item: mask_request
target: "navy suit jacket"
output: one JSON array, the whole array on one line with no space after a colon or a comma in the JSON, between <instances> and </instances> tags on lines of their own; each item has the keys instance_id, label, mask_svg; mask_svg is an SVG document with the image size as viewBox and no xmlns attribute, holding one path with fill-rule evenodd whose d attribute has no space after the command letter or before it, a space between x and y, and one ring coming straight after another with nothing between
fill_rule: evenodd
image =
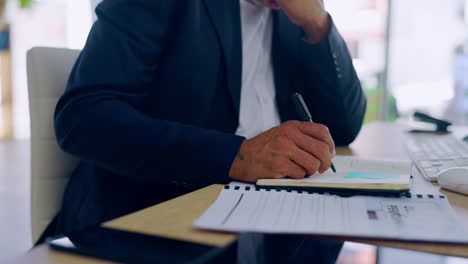
<instances>
[{"instance_id":1,"label":"navy suit jacket","mask_svg":"<svg viewBox=\"0 0 468 264\"><path fill-rule=\"evenodd\" d=\"M241 27L239 0L105 0L96 9L98 20L93 26L86 44L71 73L66 91L56 107L55 118L55 129L58 142L63 150L79 158L81 162L68 183L54 233L70 233L154 204L199 187L215 183L229 182L228 173L232 162L244 138L234 135L238 123L240 99L242 56ZM296 113L289 97L294 92L301 92L308 104L315 122L327 125L337 145L346 145L354 140L362 124L366 102L345 43L332 23L328 36L319 44L309 44L303 40L303 32L280 11L273 11L274 28L272 53L278 110L282 121L296 119Z\"/></svg>"}]
</instances>

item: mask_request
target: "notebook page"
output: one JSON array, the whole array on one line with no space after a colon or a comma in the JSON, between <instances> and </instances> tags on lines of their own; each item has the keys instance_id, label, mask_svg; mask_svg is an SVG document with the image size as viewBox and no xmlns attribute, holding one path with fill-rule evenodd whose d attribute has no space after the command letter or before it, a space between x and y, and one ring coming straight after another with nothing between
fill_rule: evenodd
<instances>
[{"instance_id":1,"label":"notebook page","mask_svg":"<svg viewBox=\"0 0 468 264\"><path fill-rule=\"evenodd\" d=\"M356 157L346 156L336 156L333 160L336 166L345 171L354 171L377 172L393 173L400 174L409 173L411 169L411 164L412 164L410 160L396 160L374 159L365 159Z\"/></svg>"},{"instance_id":2,"label":"notebook page","mask_svg":"<svg viewBox=\"0 0 468 264\"><path fill-rule=\"evenodd\" d=\"M303 179L289 179L261 180L258 182L261 184L268 182L273 182L277 183L286 182L337 183L376 183L376 182L384 184L408 184L411 170L411 161L385 160L377 160L365 159L353 157L338 156L333 160L336 166L337 172L335 173L330 169L322 174L316 173ZM379 175L393 176L391 177L366 178L357 177L347 178L351 174L361 173L376 173Z\"/></svg>"}]
</instances>

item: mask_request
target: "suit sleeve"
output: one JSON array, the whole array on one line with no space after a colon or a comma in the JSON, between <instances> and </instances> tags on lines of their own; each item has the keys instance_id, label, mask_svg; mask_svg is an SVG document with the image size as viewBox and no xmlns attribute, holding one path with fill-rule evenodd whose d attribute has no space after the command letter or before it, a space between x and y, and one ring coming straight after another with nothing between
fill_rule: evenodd
<instances>
[{"instance_id":1,"label":"suit sleeve","mask_svg":"<svg viewBox=\"0 0 468 264\"><path fill-rule=\"evenodd\" d=\"M301 54L303 66L303 82L304 80L303 92L315 122L325 124L329 128L336 145L348 145L355 139L359 132L362 125L366 108L366 99L354 68L350 54L344 41L335 26L330 16L330 28L327 36L319 44L310 44L304 41L301 42Z\"/></svg>"},{"instance_id":2,"label":"suit sleeve","mask_svg":"<svg viewBox=\"0 0 468 264\"><path fill-rule=\"evenodd\" d=\"M171 34L177 24L176 10L186 1L164 0L151 1L145 0L106 0L95 9L99 19L93 26L85 46L71 73L66 91L57 104L55 115L55 130L58 142L63 150L87 162L93 163L98 167L107 169L122 177L130 177L135 180L151 183L219 183L229 181L228 174L232 162L244 138L237 136L168 121L154 119L142 112L141 107L151 88L166 46L170 44Z\"/></svg>"}]
</instances>

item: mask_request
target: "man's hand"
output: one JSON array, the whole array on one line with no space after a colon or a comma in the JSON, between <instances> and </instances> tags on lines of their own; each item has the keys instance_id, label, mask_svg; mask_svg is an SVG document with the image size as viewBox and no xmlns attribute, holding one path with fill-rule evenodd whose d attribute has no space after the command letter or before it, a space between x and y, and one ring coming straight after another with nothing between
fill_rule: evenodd
<instances>
[{"instance_id":1,"label":"man's hand","mask_svg":"<svg viewBox=\"0 0 468 264\"><path fill-rule=\"evenodd\" d=\"M329 24L328 15L324 7L323 0L259 0L267 7L278 10L279 9L283 9L286 14L293 23L302 27L307 36L307 40L311 43L319 43L326 35L329 28Z\"/></svg>"},{"instance_id":2,"label":"man's hand","mask_svg":"<svg viewBox=\"0 0 468 264\"><path fill-rule=\"evenodd\" d=\"M332 157L335 155L335 146L327 127L323 125L314 123L294 121L290 121L271 129L249 140L245 140L242 144L239 152L232 164L229 175L232 179L239 180L246 182L256 182L257 179L272 178L276 179L288 177L293 178L303 178L316 172L324 173L330 166Z\"/></svg>"}]
</instances>

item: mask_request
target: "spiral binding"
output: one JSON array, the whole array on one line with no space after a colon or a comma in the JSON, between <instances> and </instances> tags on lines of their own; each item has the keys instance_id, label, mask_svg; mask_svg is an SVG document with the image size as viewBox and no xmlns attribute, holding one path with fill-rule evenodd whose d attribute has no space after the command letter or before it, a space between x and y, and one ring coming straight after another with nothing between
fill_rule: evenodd
<instances>
[{"instance_id":1,"label":"spiral binding","mask_svg":"<svg viewBox=\"0 0 468 264\"><path fill-rule=\"evenodd\" d=\"M249 186L243 186L245 187L238 186L224 185L224 189L228 190L232 189L235 190L248 191L252 190L258 191L263 190L268 192L271 191L281 192L282 191L300 193L318 194L335 195L346 197L361 195L367 196L372 195L372 193L366 192L354 192L350 193L342 192L324 191L314 190L299 190L291 188L281 188L265 187L261 187L261 188L257 186L253 189ZM438 198L443 199L447 198L443 195L427 194L416 194L406 193L404 194L390 194L380 195L378 196L391 197L401 197L422 199L425 198L434 199Z\"/></svg>"}]
</instances>

